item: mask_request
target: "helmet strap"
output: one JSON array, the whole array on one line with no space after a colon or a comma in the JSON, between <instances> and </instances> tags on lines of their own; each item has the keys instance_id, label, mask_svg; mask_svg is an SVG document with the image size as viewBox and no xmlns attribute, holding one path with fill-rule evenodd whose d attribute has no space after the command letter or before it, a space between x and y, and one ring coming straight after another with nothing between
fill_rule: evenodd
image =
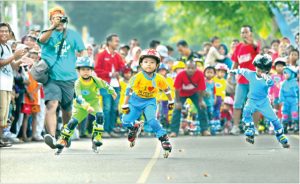
<instances>
[{"instance_id":1,"label":"helmet strap","mask_svg":"<svg viewBox=\"0 0 300 184\"><path fill-rule=\"evenodd\" d=\"M81 76L82 79L87 81L91 79L91 76L90 76L86 78L85 78Z\"/></svg>"}]
</instances>

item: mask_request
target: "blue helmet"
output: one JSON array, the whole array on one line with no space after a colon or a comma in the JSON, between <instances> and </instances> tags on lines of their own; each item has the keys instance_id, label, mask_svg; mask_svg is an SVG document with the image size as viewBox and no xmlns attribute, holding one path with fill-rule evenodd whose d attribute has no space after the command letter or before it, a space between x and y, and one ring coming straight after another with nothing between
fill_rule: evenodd
<instances>
[{"instance_id":1,"label":"blue helmet","mask_svg":"<svg viewBox=\"0 0 300 184\"><path fill-rule=\"evenodd\" d=\"M94 62L88 57L78 57L76 61L76 69L78 69L82 67L84 67L94 69Z\"/></svg>"},{"instance_id":2,"label":"blue helmet","mask_svg":"<svg viewBox=\"0 0 300 184\"><path fill-rule=\"evenodd\" d=\"M168 71L169 71L168 66L166 64L162 63L161 63L158 68L158 71L164 69Z\"/></svg>"}]
</instances>

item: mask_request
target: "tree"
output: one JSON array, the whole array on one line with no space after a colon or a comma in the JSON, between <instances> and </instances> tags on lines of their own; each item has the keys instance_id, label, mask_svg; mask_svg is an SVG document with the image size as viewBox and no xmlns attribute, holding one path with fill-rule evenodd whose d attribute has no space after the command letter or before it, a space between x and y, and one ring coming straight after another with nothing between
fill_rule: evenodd
<instances>
[{"instance_id":1,"label":"tree","mask_svg":"<svg viewBox=\"0 0 300 184\"><path fill-rule=\"evenodd\" d=\"M206 1L202 2L188 2L184 1L180 2L164 2L160 1L156 3L158 9L162 10L163 14L162 16L164 21L173 28L174 33L170 40L175 41L184 38L192 44L198 44L208 40L215 35L221 37L223 42L229 43L234 38L239 38L240 29L242 25L252 25L255 31L256 36L265 39L271 36L272 37L279 34L278 29L274 22L269 2L265 2L259 1L255 2L243 1L218 1L210 2ZM272 3L272 5L276 5L276 3Z\"/></svg>"}]
</instances>

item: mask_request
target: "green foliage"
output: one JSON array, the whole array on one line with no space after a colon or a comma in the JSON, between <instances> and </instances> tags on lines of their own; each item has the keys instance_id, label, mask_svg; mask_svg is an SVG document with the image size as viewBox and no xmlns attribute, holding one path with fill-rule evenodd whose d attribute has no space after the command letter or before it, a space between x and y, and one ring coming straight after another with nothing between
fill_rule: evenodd
<instances>
[{"instance_id":1,"label":"green foliage","mask_svg":"<svg viewBox=\"0 0 300 184\"><path fill-rule=\"evenodd\" d=\"M278 30L277 26L274 22L272 13L269 6L269 3L264 1L257 1L253 2L247 1L216 1L188 2L184 1L178 2L161 2L157 2L157 8L163 11L163 15L162 16L164 21L173 28L174 32L173 36L169 39L172 41L177 41L183 38L190 42L192 44L198 44L208 40L213 36L217 36L221 37L223 42L228 43L234 38L240 38L240 29L242 25L249 25L253 26L256 36L265 40L269 37L273 37L278 34Z\"/></svg>"}]
</instances>

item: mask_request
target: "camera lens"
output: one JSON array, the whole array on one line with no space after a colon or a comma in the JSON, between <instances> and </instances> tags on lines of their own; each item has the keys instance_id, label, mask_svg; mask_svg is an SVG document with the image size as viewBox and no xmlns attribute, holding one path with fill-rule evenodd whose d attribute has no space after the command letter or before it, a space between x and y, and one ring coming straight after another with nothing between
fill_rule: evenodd
<instances>
[{"instance_id":1,"label":"camera lens","mask_svg":"<svg viewBox=\"0 0 300 184\"><path fill-rule=\"evenodd\" d=\"M68 18L64 16L62 18L61 16L60 22L63 23L64 23L68 22Z\"/></svg>"}]
</instances>

